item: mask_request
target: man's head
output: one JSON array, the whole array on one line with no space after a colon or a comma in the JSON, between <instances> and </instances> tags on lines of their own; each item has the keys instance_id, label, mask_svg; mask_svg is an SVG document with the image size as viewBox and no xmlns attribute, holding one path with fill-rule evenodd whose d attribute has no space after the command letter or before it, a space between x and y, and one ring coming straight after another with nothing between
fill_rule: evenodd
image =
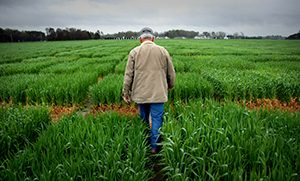
<instances>
[{"instance_id":1,"label":"man's head","mask_svg":"<svg viewBox=\"0 0 300 181\"><path fill-rule=\"evenodd\" d=\"M139 38L141 43L142 43L147 40L149 40L153 42L154 41L154 37L153 30L151 28L147 27L143 28L140 32L140 36Z\"/></svg>"}]
</instances>

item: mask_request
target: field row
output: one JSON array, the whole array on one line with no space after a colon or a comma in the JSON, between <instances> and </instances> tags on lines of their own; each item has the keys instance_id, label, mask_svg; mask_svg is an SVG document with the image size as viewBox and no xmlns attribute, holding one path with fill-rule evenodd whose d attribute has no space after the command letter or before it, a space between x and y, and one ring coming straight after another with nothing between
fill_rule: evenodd
<instances>
[{"instance_id":1,"label":"field row","mask_svg":"<svg viewBox=\"0 0 300 181\"><path fill-rule=\"evenodd\" d=\"M296 113L271 112L263 111L250 111L233 104L221 105L213 101L192 101L186 104L181 101L166 105L166 110L162 132L163 139L161 155L164 174L169 180L256 180L264 179L271 180L295 180L299 179L300 158L298 153L299 149L300 127L298 122L300 114ZM149 150L147 140L148 128L136 117L120 116L114 113L106 113L94 117L90 116L86 118L75 115L62 118L58 123L50 125L47 113L44 108L0 108L1 121L0 140L5 152L1 153L1 160L3 160L0 171L0 177L5 180L50 180L54 179L117 180L147 180L151 178L152 174L149 157Z\"/></svg>"},{"instance_id":2,"label":"field row","mask_svg":"<svg viewBox=\"0 0 300 181\"><path fill-rule=\"evenodd\" d=\"M1 44L0 63L0 100L6 102L34 104L55 104L60 105L81 103L89 94L94 104L121 103L120 95L122 86L124 71L129 50L138 44L134 41L76 41L74 42L60 42L13 44ZM166 47L172 56L177 75L176 85L169 95L171 100L189 100L197 98L213 98L219 100L227 99L232 100L254 100L258 98L275 98L287 102L294 98L300 99L300 53L297 47L299 41L277 41L276 47L273 41L182 41L158 41L157 43ZM11 51L12 46L16 46L17 50L13 55Z\"/></svg>"},{"instance_id":3,"label":"field row","mask_svg":"<svg viewBox=\"0 0 300 181\"><path fill-rule=\"evenodd\" d=\"M0 99L5 102L37 104L56 104L60 105L81 103L90 93L94 105L112 103L121 103L121 92L123 81L123 74L109 74L116 68L111 63L105 63L84 68L89 68L89 71L80 71L68 74L64 73L58 74L51 73L45 74L20 74L9 76L4 76L0 77L1 86L0 93ZM272 74L269 72L261 72L252 70L240 71L236 70L235 72L227 70L210 69L206 69L199 73L194 73L190 72L184 73L177 73L176 87L169 93L169 98L173 100L189 100L197 98L208 98L238 100L255 100L258 98L274 98L288 102L292 97L300 98L300 83L299 74L296 72ZM104 78L97 83L99 76Z\"/></svg>"},{"instance_id":4,"label":"field row","mask_svg":"<svg viewBox=\"0 0 300 181\"><path fill-rule=\"evenodd\" d=\"M0 75L5 76L19 74L33 74L54 73L59 74L63 73L67 74L71 73L87 71L90 72L98 72L100 75L105 74L95 67L106 65L114 66L124 59L124 56L126 59L126 54L118 54L114 55L100 58L84 58L76 59L68 57L69 58L46 57L42 57L34 59L28 59L22 62L18 63L8 64L4 64L0 65ZM113 67L108 69L108 73L113 71Z\"/></svg>"},{"instance_id":5,"label":"field row","mask_svg":"<svg viewBox=\"0 0 300 181\"><path fill-rule=\"evenodd\" d=\"M85 119L75 115L62 119L59 123L47 126L47 130L44 126L41 134L39 131L42 124L48 125L49 115L45 115L35 116L41 110L30 108L27 110L9 108L8 110L1 108L1 122L7 125L5 134L0 135L2 146L11 145L10 147L4 147L7 153L2 155L2 161L0 172L0 180L28 180L26 179L53 180L85 179L100 180L126 178L132 180L144 180L150 176L151 170L144 169L147 162L146 152L147 152L145 139L146 127L142 124L138 124L139 120L136 118L121 117L113 113L104 114L95 118L91 117ZM34 135L36 139L29 139L38 131L40 136ZM30 140L30 142L24 143L23 139ZM1 126L1 134L5 128ZM16 114L23 114L16 118ZM28 146L25 148L18 145ZM27 120L32 119L33 123ZM39 121L41 124L34 124ZM35 114L30 113L35 111Z\"/></svg>"},{"instance_id":6,"label":"field row","mask_svg":"<svg viewBox=\"0 0 300 181\"><path fill-rule=\"evenodd\" d=\"M72 104L80 104L90 94L94 105L102 104L121 103L121 92L123 81L123 74L108 74L114 67L109 64L100 64L90 69L97 69L99 72L78 72L70 74L40 74L36 75L30 74L21 74L10 76L6 76L0 77L1 84L0 95L1 100L7 102L33 104L55 104L59 105ZM269 73L263 74L256 72L249 72L246 75L241 73L237 76L225 71L212 70L201 74L197 73L177 73L176 87L170 92L169 97L172 100L184 100L188 101L197 98L207 98L237 100L255 100L259 98L275 98L284 101L289 101L294 97L300 98L300 85L299 80L296 75L289 74L284 77L266 78ZM98 81L98 77L105 75L103 79Z\"/></svg>"},{"instance_id":7,"label":"field row","mask_svg":"<svg viewBox=\"0 0 300 181\"><path fill-rule=\"evenodd\" d=\"M172 180L184 180L188 178L191 180L295 180L299 179L299 170L300 166L299 151L300 126L299 124L300 116L299 112L295 114L269 111L250 111L231 103L220 105L212 101L192 101L187 104L181 102L177 102L169 107L165 118L166 120L162 129L164 141L162 154L165 162L168 177Z\"/></svg>"},{"instance_id":8,"label":"field row","mask_svg":"<svg viewBox=\"0 0 300 181\"><path fill-rule=\"evenodd\" d=\"M48 42L26 43L10 43L0 44L0 65L5 64L29 61L33 59L37 61L42 57L65 58L71 58L75 59L84 58L99 58L112 55L112 54L127 53L133 47L137 45L137 42L131 41L111 41L109 44L105 41L64 41L60 42Z\"/></svg>"},{"instance_id":9,"label":"field row","mask_svg":"<svg viewBox=\"0 0 300 181\"><path fill-rule=\"evenodd\" d=\"M158 40L157 44L164 46L171 54L176 71L176 84L169 94L170 101L165 104L164 124L161 130L162 136L162 151L156 156L151 155L147 137L149 133L147 126L142 124L136 113L131 116L114 113L121 112L121 92L127 56L129 52L139 41L78 41L0 44L0 103L7 102L13 103L0 107L0 137L1 151L0 180L150 180L155 173L152 167L154 159L161 166L164 177L168 180L300 180L300 146L300 112L285 112L269 110L259 110L251 111L242 105L235 103L260 98L273 98L288 101L294 98L292 102L298 105L300 98L300 41L207 40ZM49 109L43 106L58 107L55 105L71 105L77 112L64 117L54 123L50 121ZM86 104L93 108L86 117L79 116L87 109ZM109 107L115 112L96 114Z\"/></svg>"}]
</instances>

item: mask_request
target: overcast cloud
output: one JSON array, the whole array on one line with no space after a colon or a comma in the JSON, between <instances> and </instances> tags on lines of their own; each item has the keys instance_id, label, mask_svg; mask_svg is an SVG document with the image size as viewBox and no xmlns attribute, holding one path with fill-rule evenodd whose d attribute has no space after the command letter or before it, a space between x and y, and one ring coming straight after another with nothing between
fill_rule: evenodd
<instances>
[{"instance_id":1,"label":"overcast cloud","mask_svg":"<svg viewBox=\"0 0 300 181\"><path fill-rule=\"evenodd\" d=\"M45 27L63 28L72 27L84 29L91 31L101 30L105 33L112 33L129 30L138 31L145 26L153 27L154 31L161 32L171 29L180 29L193 30L201 32L206 31L224 31L227 33L242 32L247 35L273 35L277 34L286 36L300 31L300 0L147 0L62 0L0 0L0 27L5 28L15 28L25 30L38 30L45 31Z\"/></svg>"}]
</instances>

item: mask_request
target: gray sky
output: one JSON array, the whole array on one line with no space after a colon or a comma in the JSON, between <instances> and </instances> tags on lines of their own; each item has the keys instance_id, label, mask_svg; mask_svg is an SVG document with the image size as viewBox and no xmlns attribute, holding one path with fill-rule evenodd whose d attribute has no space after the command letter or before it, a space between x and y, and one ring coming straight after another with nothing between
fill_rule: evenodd
<instances>
[{"instance_id":1,"label":"gray sky","mask_svg":"<svg viewBox=\"0 0 300 181\"><path fill-rule=\"evenodd\" d=\"M181 29L192 30L201 32L206 31L223 31L227 33L242 32L247 35L267 35L276 34L286 36L300 31L300 0L146 0L78 0L0 0L0 27L5 28L15 28L23 30L38 30L45 31L45 27L62 28L71 27L85 29L91 31L101 30L105 33L114 33L120 31L138 31L145 26L151 27L154 31L161 32L171 29Z\"/></svg>"}]
</instances>

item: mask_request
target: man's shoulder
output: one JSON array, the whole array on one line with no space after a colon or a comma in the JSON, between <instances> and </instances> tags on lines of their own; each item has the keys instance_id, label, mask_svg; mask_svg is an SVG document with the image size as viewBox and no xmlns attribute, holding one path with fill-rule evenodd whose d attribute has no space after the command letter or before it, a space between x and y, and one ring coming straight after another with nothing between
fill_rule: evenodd
<instances>
[{"instance_id":1,"label":"man's shoulder","mask_svg":"<svg viewBox=\"0 0 300 181\"><path fill-rule=\"evenodd\" d=\"M130 52L129 54L132 55L136 54L136 52L140 49L141 45L134 47Z\"/></svg>"},{"instance_id":2,"label":"man's shoulder","mask_svg":"<svg viewBox=\"0 0 300 181\"><path fill-rule=\"evenodd\" d=\"M163 54L168 54L168 52L165 47L155 44L156 47L160 49Z\"/></svg>"}]
</instances>

